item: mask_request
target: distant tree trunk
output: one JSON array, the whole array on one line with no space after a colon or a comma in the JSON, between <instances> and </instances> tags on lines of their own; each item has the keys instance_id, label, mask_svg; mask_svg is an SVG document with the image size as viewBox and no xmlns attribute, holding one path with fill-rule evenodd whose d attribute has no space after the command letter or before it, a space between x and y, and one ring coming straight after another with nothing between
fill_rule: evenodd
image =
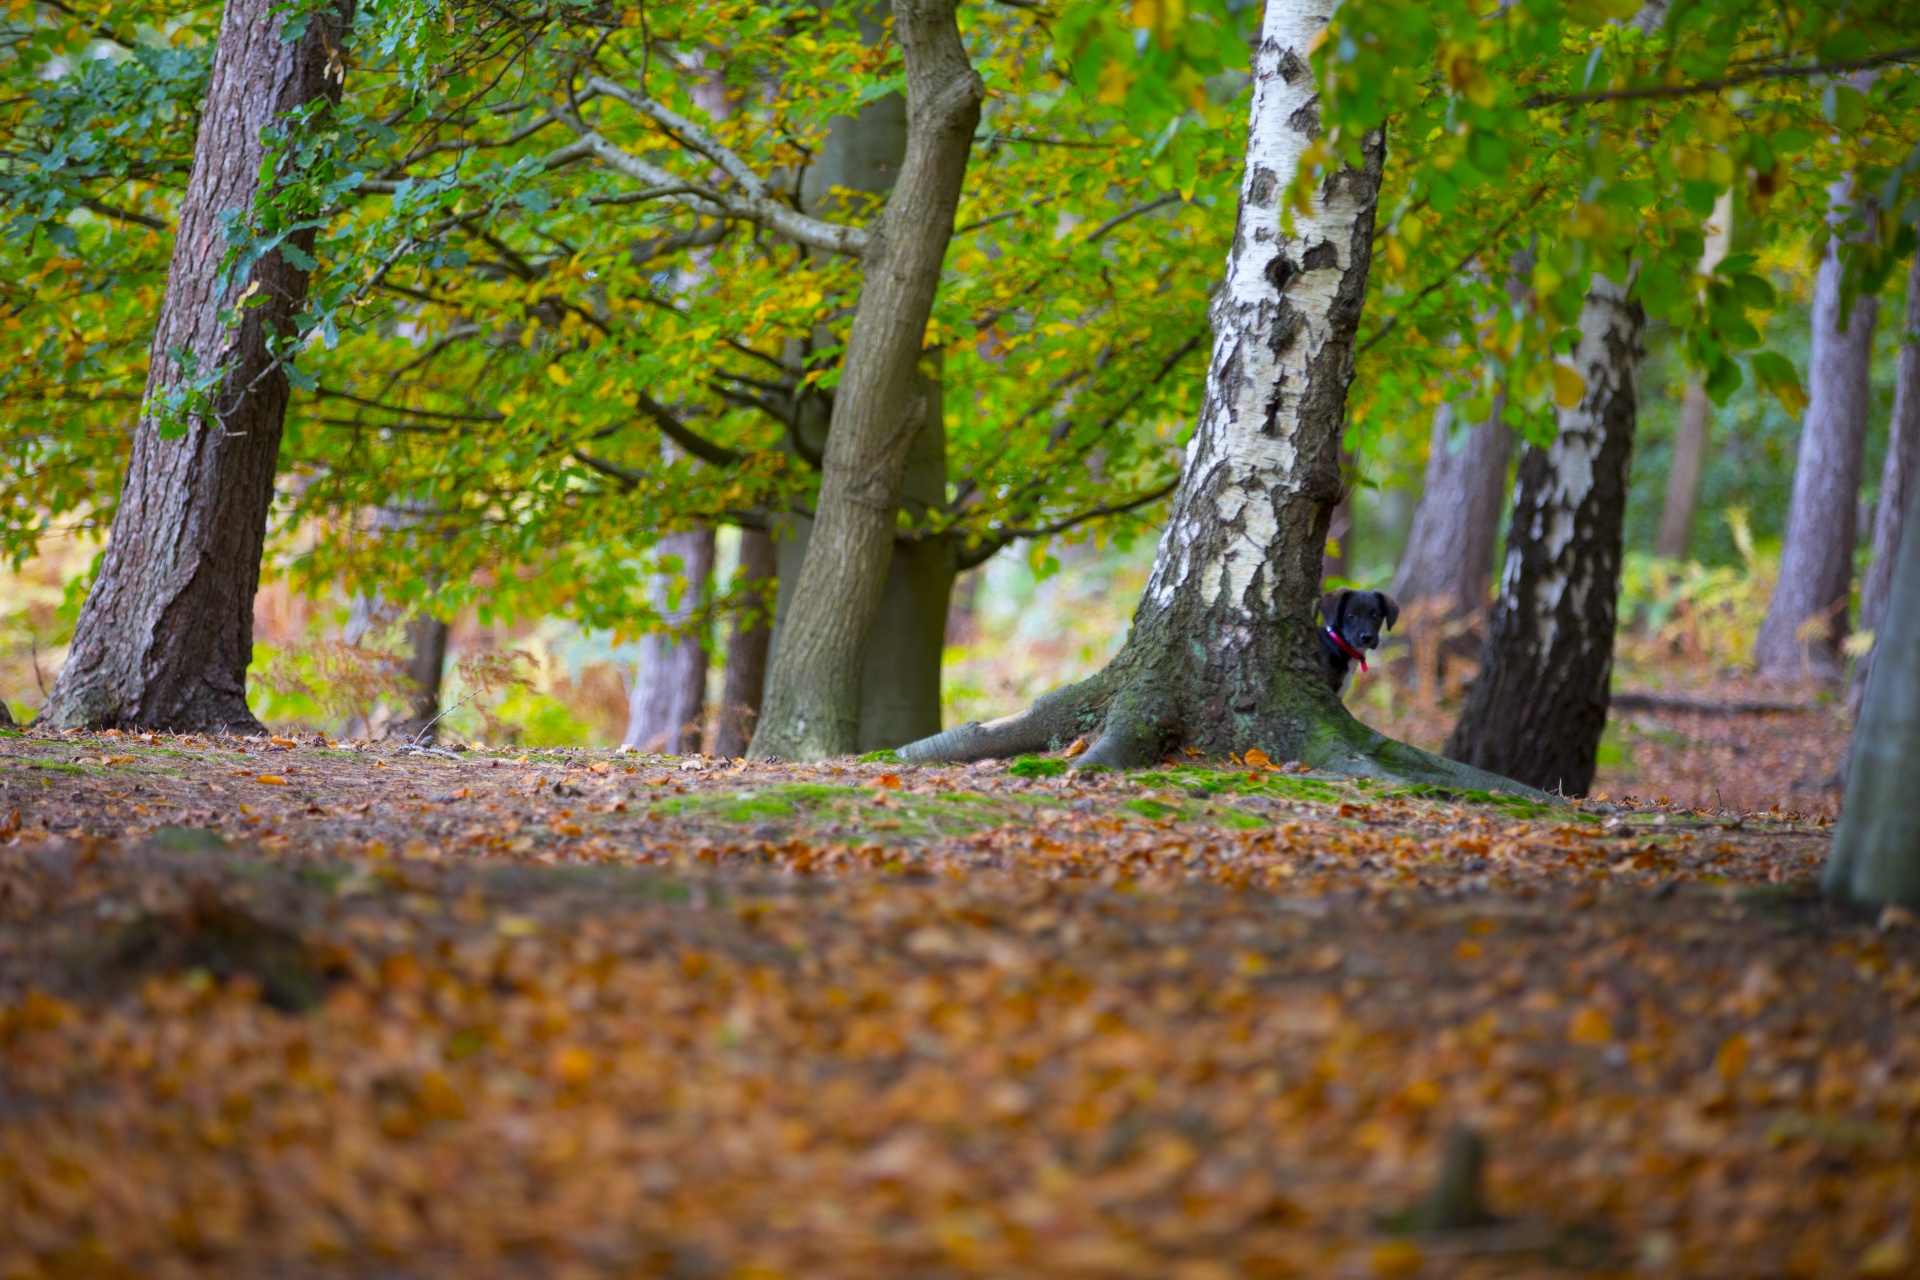
<instances>
[{"instance_id":1,"label":"distant tree trunk","mask_svg":"<svg viewBox=\"0 0 1920 1280\"><path fill-rule=\"evenodd\" d=\"M1436 627L1445 635L1467 620L1484 616L1501 516L1509 489L1507 479L1514 434L1504 421L1504 395L1496 395L1487 419L1467 430L1456 449L1451 441L1454 406L1444 403L1435 411L1424 485L1390 592L1401 605L1408 628ZM1449 642L1425 644L1416 637L1415 653L1420 659L1422 688L1439 679ZM1480 634L1477 626L1465 629L1475 638ZM1469 646L1477 654L1477 639Z\"/></svg>"},{"instance_id":2,"label":"distant tree trunk","mask_svg":"<svg viewBox=\"0 0 1920 1280\"><path fill-rule=\"evenodd\" d=\"M1877 638L1885 620L1895 566L1902 541L1906 514L1920 469L1920 252L1916 252L1908 277L1904 330L1896 359L1896 381L1891 422L1874 524L1871 557L1862 586L1860 627ZM1875 658L1872 650L1856 666L1850 700L1857 716Z\"/></svg>"},{"instance_id":3,"label":"distant tree trunk","mask_svg":"<svg viewBox=\"0 0 1920 1280\"><path fill-rule=\"evenodd\" d=\"M447 622L422 612L408 622L407 633L410 649L406 670L414 690L409 718L404 727L408 736L430 742L437 738L439 729L440 697L447 651L449 630Z\"/></svg>"},{"instance_id":4,"label":"distant tree trunk","mask_svg":"<svg viewBox=\"0 0 1920 1280\"><path fill-rule=\"evenodd\" d=\"M1673 560L1685 560L1698 503L1710 435L1712 404L1700 383L1690 379L1685 391L1668 476L1662 519L1656 540L1656 555ZM1711 275L1727 254L1732 217L1731 192L1720 195L1707 228L1700 268L1702 275Z\"/></svg>"},{"instance_id":5,"label":"distant tree trunk","mask_svg":"<svg viewBox=\"0 0 1920 1280\"><path fill-rule=\"evenodd\" d=\"M1851 750L1845 804L1822 886L1830 896L1869 905L1892 904L1920 910L1920 537L1906 536L1900 540L1885 618ZM1914 528L1920 489L1909 500L1906 527Z\"/></svg>"},{"instance_id":6,"label":"distant tree trunk","mask_svg":"<svg viewBox=\"0 0 1920 1280\"><path fill-rule=\"evenodd\" d=\"M631 691L629 724L622 744L640 751L677 755L700 752L709 654L699 638L684 627L701 609L714 562L714 534L709 527L663 537L656 550L663 557L678 557L679 571L658 573L654 583L654 605L671 629L651 632L642 638Z\"/></svg>"},{"instance_id":7,"label":"distant tree trunk","mask_svg":"<svg viewBox=\"0 0 1920 1280\"><path fill-rule=\"evenodd\" d=\"M1301 760L1353 774L1479 786L1512 784L1382 737L1353 720L1325 679L1313 617L1331 511L1340 499L1339 443L1369 265L1384 149L1378 133L1361 140L1362 167L1339 170L1316 184L1305 209L1290 204L1288 193L1302 154L1320 132L1316 87L1307 56L1324 38L1335 0L1269 0L1254 61L1253 97L1237 230L1211 314L1214 342L1202 408L1150 577L1123 648L1101 673L1041 698L1027 711L989 723L965 724L900 750L910 761L965 760L1063 746L1081 734L1094 739L1078 767L1140 767L1184 746L1217 756L1257 747L1273 759Z\"/></svg>"},{"instance_id":8,"label":"distant tree trunk","mask_svg":"<svg viewBox=\"0 0 1920 1280\"><path fill-rule=\"evenodd\" d=\"M1340 452L1341 496L1330 517L1327 545L1322 564L1322 581L1348 578L1355 564L1354 553L1355 509L1354 502L1355 458L1343 446Z\"/></svg>"},{"instance_id":9,"label":"distant tree trunk","mask_svg":"<svg viewBox=\"0 0 1920 1280\"><path fill-rule=\"evenodd\" d=\"M286 334L307 293L308 275L273 252L223 288L217 275L228 244L220 217L252 205L266 153L262 133L278 116L320 98L337 99L341 41L350 24L351 4L318 11L301 39L284 44L273 0L227 0L151 355L147 405L176 390L190 377L171 353L185 351L202 371L222 370L208 417L189 415L183 435L164 439L152 411L142 413L102 569L81 611L70 653L49 697L43 720L60 728L124 726L187 731L261 731L246 702L245 675L251 659L253 607L289 386L269 351L269 335ZM248 290L262 299L231 325L220 319ZM312 250L312 230L291 238L301 251Z\"/></svg>"},{"instance_id":10,"label":"distant tree trunk","mask_svg":"<svg viewBox=\"0 0 1920 1280\"><path fill-rule=\"evenodd\" d=\"M1856 517L1869 396L1869 372L1878 298L1862 294L1846 317L1840 311L1840 289L1844 270L1832 241L1817 272L1811 324L1812 342L1807 403L1777 585L1756 642L1755 657L1760 674L1776 678L1834 680L1840 676L1856 535ZM1849 204L1852 183L1844 180L1833 187L1833 203Z\"/></svg>"},{"instance_id":11,"label":"distant tree trunk","mask_svg":"<svg viewBox=\"0 0 1920 1280\"><path fill-rule=\"evenodd\" d=\"M1582 337L1572 359L1587 385L1578 406L1560 411L1557 438L1549 448L1528 447L1518 469L1505 566L1478 675L1446 750L1450 757L1549 790L1584 795L1591 783L1608 711L1627 483L1637 412L1636 387L1645 315L1623 286L1595 275L1578 325Z\"/></svg>"},{"instance_id":12,"label":"distant tree trunk","mask_svg":"<svg viewBox=\"0 0 1920 1280\"><path fill-rule=\"evenodd\" d=\"M762 588L754 588L742 596L742 609L731 631L725 659L724 677L713 754L728 759L742 757L748 748L761 703L772 625L770 595ZM776 579L779 564L773 538L762 530L742 529L738 573L748 583L763 583Z\"/></svg>"},{"instance_id":13,"label":"distant tree trunk","mask_svg":"<svg viewBox=\"0 0 1920 1280\"><path fill-rule=\"evenodd\" d=\"M808 555L792 592L751 753L806 760L853 751L859 742L863 670L882 601L910 452L930 407L919 367L927 321L936 292L985 88L969 62L955 19L956 0L894 0L894 34L904 53L908 123L906 152L897 185L875 223L834 407Z\"/></svg>"}]
</instances>

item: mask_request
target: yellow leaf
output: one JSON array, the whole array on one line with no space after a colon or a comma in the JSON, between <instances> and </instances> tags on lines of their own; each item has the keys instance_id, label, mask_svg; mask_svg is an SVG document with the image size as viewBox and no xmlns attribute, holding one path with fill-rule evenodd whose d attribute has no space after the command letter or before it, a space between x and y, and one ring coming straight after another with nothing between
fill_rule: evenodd
<instances>
[{"instance_id":1,"label":"yellow leaf","mask_svg":"<svg viewBox=\"0 0 1920 1280\"><path fill-rule=\"evenodd\" d=\"M1569 409L1578 405L1584 393L1586 385L1583 377L1575 370L1568 366L1556 363L1551 368L1554 400L1560 407Z\"/></svg>"},{"instance_id":2,"label":"yellow leaf","mask_svg":"<svg viewBox=\"0 0 1920 1280\"><path fill-rule=\"evenodd\" d=\"M270 785L286 785L286 778L271 774L260 774L256 780L260 783Z\"/></svg>"},{"instance_id":3,"label":"yellow leaf","mask_svg":"<svg viewBox=\"0 0 1920 1280\"><path fill-rule=\"evenodd\" d=\"M1423 1262L1422 1252L1417 1244L1407 1240L1392 1240L1376 1246L1372 1251L1370 1261L1375 1274L1388 1280L1399 1277L1410 1276L1420 1270Z\"/></svg>"},{"instance_id":4,"label":"yellow leaf","mask_svg":"<svg viewBox=\"0 0 1920 1280\"><path fill-rule=\"evenodd\" d=\"M1248 749L1245 753L1243 758L1246 764L1252 768L1259 769L1268 767L1271 762L1270 757L1263 751L1257 747Z\"/></svg>"},{"instance_id":5,"label":"yellow leaf","mask_svg":"<svg viewBox=\"0 0 1920 1280\"><path fill-rule=\"evenodd\" d=\"M573 379L561 365L556 362L547 366L546 373L548 378L558 386L565 387L572 385Z\"/></svg>"},{"instance_id":6,"label":"yellow leaf","mask_svg":"<svg viewBox=\"0 0 1920 1280\"><path fill-rule=\"evenodd\" d=\"M1613 1038L1613 1029L1607 1015L1599 1009L1592 1006L1585 1006L1577 1013L1570 1023L1568 1035L1571 1042L1578 1044L1605 1044Z\"/></svg>"},{"instance_id":7,"label":"yellow leaf","mask_svg":"<svg viewBox=\"0 0 1920 1280\"><path fill-rule=\"evenodd\" d=\"M1730 1082L1737 1078L1743 1071L1749 1057L1749 1047L1745 1036L1736 1033L1725 1040L1717 1051L1713 1069L1722 1080Z\"/></svg>"}]
</instances>

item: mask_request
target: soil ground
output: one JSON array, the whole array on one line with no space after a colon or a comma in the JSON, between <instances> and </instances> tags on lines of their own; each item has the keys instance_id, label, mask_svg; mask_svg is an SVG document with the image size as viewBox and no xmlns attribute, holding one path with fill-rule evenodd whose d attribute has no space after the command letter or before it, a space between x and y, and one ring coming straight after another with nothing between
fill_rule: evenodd
<instances>
[{"instance_id":1,"label":"soil ground","mask_svg":"<svg viewBox=\"0 0 1920 1280\"><path fill-rule=\"evenodd\" d=\"M585 751L435 754L315 740L5 734L0 753L0 1276L1144 1276L1806 1276L1911 1273L1920 1178L1920 933L1910 916L1858 919L1822 905L1814 884L1829 847L1831 793L1766 812L1692 808L1737 746L1761 783L1720 800L1762 811L1835 767L1842 739L1812 723L1635 712L1634 795L1567 807L1349 783L1271 764L1176 764L1133 776L1060 777L1060 760L916 769L881 762L764 767ZM1458 1132L1485 1143L1485 1222L1459 1230L1419 1229L1443 1150Z\"/></svg>"}]
</instances>

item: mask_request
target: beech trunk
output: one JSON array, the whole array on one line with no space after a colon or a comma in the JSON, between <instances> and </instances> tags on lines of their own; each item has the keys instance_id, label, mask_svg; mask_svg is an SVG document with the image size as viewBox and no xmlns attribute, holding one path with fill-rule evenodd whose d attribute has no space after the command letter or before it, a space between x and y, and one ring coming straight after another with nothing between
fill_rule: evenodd
<instances>
[{"instance_id":1,"label":"beech trunk","mask_svg":"<svg viewBox=\"0 0 1920 1280\"><path fill-rule=\"evenodd\" d=\"M1550 448L1527 447L1518 468L1505 564L1477 677L1445 751L1452 758L1551 791L1583 796L1590 786L1608 713L1627 485L1637 411L1636 386L1645 316L1624 287L1595 275L1583 308L1573 363L1586 382L1580 403L1559 413L1558 434Z\"/></svg>"},{"instance_id":2,"label":"beech trunk","mask_svg":"<svg viewBox=\"0 0 1920 1280\"><path fill-rule=\"evenodd\" d=\"M716 721L713 754L730 760L743 756L748 748L761 704L772 626L770 595L763 586L747 590L729 637L720 705ZM776 581L779 565L773 537L761 530L741 529L738 574L747 583L765 584Z\"/></svg>"},{"instance_id":3,"label":"beech trunk","mask_svg":"<svg viewBox=\"0 0 1920 1280\"><path fill-rule=\"evenodd\" d=\"M1896 379L1892 414L1873 529L1871 557L1862 583L1860 628L1878 637L1886 619L1894 573L1916 476L1920 474L1920 252L1916 253L1909 272L1902 338L1896 359ZM1867 685L1874 660L1873 650L1856 667L1851 696L1856 712Z\"/></svg>"},{"instance_id":4,"label":"beech trunk","mask_svg":"<svg viewBox=\"0 0 1920 1280\"><path fill-rule=\"evenodd\" d=\"M349 0L316 13L302 38L286 44L274 0L227 0L151 353L147 395L99 577L82 608L68 658L50 694L43 718L54 726L255 733L262 728L247 707L245 681L252 650L253 606L288 394L288 380L269 351L269 336L286 333L305 296L309 277L275 252L260 260L244 279L218 279L227 244L221 218L253 203L266 153L261 133L280 115L322 97L337 99L341 43L352 15ZM223 371L205 416L189 416L183 434L164 439L152 406L191 376L172 355L186 352L201 371ZM250 289L262 299L231 325L220 318ZM298 249L311 251L313 233L294 236Z\"/></svg>"},{"instance_id":5,"label":"beech trunk","mask_svg":"<svg viewBox=\"0 0 1920 1280\"><path fill-rule=\"evenodd\" d=\"M903 50L906 74L907 146L898 182L874 225L826 445L819 498L805 562L792 589L750 754L808 760L849 752L859 743L863 667L885 589L909 455L929 411L919 367L927 320L936 293L985 88L968 60L955 19L956 0L894 0L894 35Z\"/></svg>"},{"instance_id":6,"label":"beech trunk","mask_svg":"<svg viewBox=\"0 0 1920 1280\"><path fill-rule=\"evenodd\" d=\"M408 623L407 634L410 651L406 669L413 688L410 716L402 728L407 737L430 742L438 736L441 691L448 644L449 627L445 621L427 614L419 614Z\"/></svg>"},{"instance_id":7,"label":"beech trunk","mask_svg":"<svg viewBox=\"0 0 1920 1280\"><path fill-rule=\"evenodd\" d=\"M656 549L661 556L678 560L678 571L664 570L655 576L653 605L668 626L641 638L630 697L629 723L622 745L650 754L696 754L701 748L709 654L699 636L688 633L687 626L702 607L714 562L714 534L710 528L700 528L662 538Z\"/></svg>"},{"instance_id":8,"label":"beech trunk","mask_svg":"<svg viewBox=\"0 0 1920 1280\"><path fill-rule=\"evenodd\" d=\"M1351 718L1323 677L1313 616L1331 513L1341 496L1339 446L1356 329L1366 286L1384 148L1380 135L1363 140L1364 164L1334 173L1283 222L1300 156L1320 131L1316 89L1307 55L1324 37L1335 0L1270 0L1255 61L1254 91L1237 230L1212 311L1214 342L1202 410L1170 516L1126 644L1105 670L999 722L966 724L900 750L908 761L963 760L1064 746L1081 734L1094 739L1079 768L1146 766L1181 746L1217 756L1250 748L1348 773L1480 786L1512 784L1383 738Z\"/></svg>"},{"instance_id":9,"label":"beech trunk","mask_svg":"<svg viewBox=\"0 0 1920 1280\"><path fill-rule=\"evenodd\" d=\"M1776 678L1833 681L1841 675L1857 528L1856 519L1869 397L1869 371L1878 298L1863 294L1843 316L1840 293L1843 270L1835 243L1830 242L1815 281L1808 396L1777 584L1756 642L1755 657L1760 674ZM1835 184L1834 204L1849 204L1851 182Z\"/></svg>"},{"instance_id":10,"label":"beech trunk","mask_svg":"<svg viewBox=\"0 0 1920 1280\"><path fill-rule=\"evenodd\" d=\"M1710 439L1713 404L1698 381L1688 381L1672 450L1660 527L1656 539L1656 555L1682 561L1687 555ZM1700 268L1702 275L1710 275L1727 255L1732 217L1731 192L1720 195L1707 228Z\"/></svg>"},{"instance_id":11,"label":"beech trunk","mask_svg":"<svg viewBox=\"0 0 1920 1280\"><path fill-rule=\"evenodd\" d=\"M1822 885L1830 896L1867 905L1895 904L1913 910L1920 909L1920 538L1902 538L1896 555L1886 614L1851 751L1844 809ZM1908 501L1907 524L1912 525L1918 491Z\"/></svg>"}]
</instances>

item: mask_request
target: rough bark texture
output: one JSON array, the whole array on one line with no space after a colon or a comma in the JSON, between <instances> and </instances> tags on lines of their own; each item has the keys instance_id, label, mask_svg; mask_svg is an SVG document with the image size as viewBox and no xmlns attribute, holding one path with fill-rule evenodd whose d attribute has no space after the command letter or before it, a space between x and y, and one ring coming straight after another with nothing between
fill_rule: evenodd
<instances>
[{"instance_id":1,"label":"rough bark texture","mask_svg":"<svg viewBox=\"0 0 1920 1280\"><path fill-rule=\"evenodd\" d=\"M955 20L955 0L894 0L895 34L904 52L909 137L899 180L871 233L859 297L828 435L815 525L775 657L751 754L808 760L851 751L858 744L862 669L883 594L909 454L928 409L919 370L924 334L949 240L984 88L967 58Z\"/></svg>"},{"instance_id":2,"label":"rough bark texture","mask_svg":"<svg viewBox=\"0 0 1920 1280\"><path fill-rule=\"evenodd\" d=\"M260 731L245 697L245 674L251 659L253 608L289 384L268 351L269 334L283 332L304 301L308 277L275 252L223 288L217 276L226 247L219 216L252 204L265 151L260 135L276 116L319 98L338 96L339 49L351 5L317 14L301 40L283 44L272 0L227 0L151 356L147 403L177 388L188 376L169 352L188 351L202 370L223 369L208 418L189 419L184 435L164 440L152 415L142 414L101 572L81 612L70 653L50 695L44 719L58 727L139 727L180 731ZM219 319L249 287L263 299L232 326ZM294 237L303 251L313 247L310 230Z\"/></svg>"},{"instance_id":3,"label":"rough bark texture","mask_svg":"<svg viewBox=\"0 0 1920 1280\"><path fill-rule=\"evenodd\" d=\"M1364 140L1365 165L1332 174L1286 230L1281 219L1300 157L1320 128L1309 52L1323 36L1335 0L1271 0L1255 58L1254 93L1236 236L1212 313L1214 343L1204 403L1172 511L1126 645L1105 670L999 722L963 726L901 750L907 760L966 759L1062 746L1078 734L1098 735L1079 766L1127 767L1156 762L1177 746L1217 755L1258 746L1270 756L1355 773L1485 786L1503 781L1385 739L1353 721L1323 678L1312 617L1331 512L1341 497L1338 451L1356 327L1365 291L1384 147L1378 134Z\"/></svg>"},{"instance_id":4,"label":"rough bark texture","mask_svg":"<svg viewBox=\"0 0 1920 1280\"><path fill-rule=\"evenodd\" d=\"M1710 436L1712 405L1702 385L1691 381L1685 390L1666 486L1661 524L1656 539L1656 555L1680 561L1686 557L1691 530L1697 509ZM1707 228L1700 268L1702 275L1710 275L1727 255L1732 217L1731 192L1720 195Z\"/></svg>"},{"instance_id":5,"label":"rough bark texture","mask_svg":"<svg viewBox=\"0 0 1920 1280\"><path fill-rule=\"evenodd\" d=\"M1595 275L1580 318L1581 340L1572 358L1587 387L1578 405L1560 412L1557 438L1549 449L1527 448L1518 469L1505 564L1477 679L1445 751L1452 758L1551 791L1584 795L1591 782L1608 711L1627 484L1637 409L1636 388L1644 315L1621 286Z\"/></svg>"},{"instance_id":6,"label":"rough bark texture","mask_svg":"<svg viewBox=\"0 0 1920 1280\"><path fill-rule=\"evenodd\" d=\"M432 742L437 737L441 690L448 645L449 626L445 621L427 614L419 614L408 623L407 632L410 650L407 671L414 690L409 717L404 726L406 736Z\"/></svg>"},{"instance_id":7,"label":"rough bark texture","mask_svg":"<svg viewBox=\"0 0 1920 1280\"><path fill-rule=\"evenodd\" d=\"M1851 752L1844 810L1822 885L1831 896L1866 904L1894 904L1920 910L1920 538L1903 539L1897 554L1888 608ZM1910 501L1907 519L1912 523L1914 501Z\"/></svg>"},{"instance_id":8,"label":"rough bark texture","mask_svg":"<svg viewBox=\"0 0 1920 1280\"><path fill-rule=\"evenodd\" d=\"M653 605L672 629L651 632L641 639L630 697L630 715L623 745L648 753L691 754L701 751L708 655L698 636L687 634L683 627L701 608L713 567L715 543L713 530L702 528L666 537L656 547L661 556L679 559L679 572L656 574Z\"/></svg>"},{"instance_id":9,"label":"rough bark texture","mask_svg":"<svg viewBox=\"0 0 1920 1280\"><path fill-rule=\"evenodd\" d=\"M742 610L729 636L713 753L727 759L742 757L748 748L761 704L772 626L769 595L763 587L751 589L741 599ZM775 581L779 562L773 538L762 530L742 529L738 573L748 584Z\"/></svg>"},{"instance_id":10,"label":"rough bark texture","mask_svg":"<svg viewBox=\"0 0 1920 1280\"><path fill-rule=\"evenodd\" d=\"M1813 307L1809 392L1777 584L1756 643L1755 658L1761 675L1790 679L1835 680L1841 672L1856 533L1856 515L1869 396L1869 370L1878 299L1864 294L1843 319L1839 302L1843 267L1831 242L1817 274ZM1834 203L1848 204L1850 182L1836 185Z\"/></svg>"},{"instance_id":11,"label":"rough bark texture","mask_svg":"<svg viewBox=\"0 0 1920 1280\"><path fill-rule=\"evenodd\" d=\"M1909 273L1902 339L1896 359L1896 381L1892 415L1873 530L1871 558L1862 584L1860 628L1877 636L1885 620L1907 512L1920 470L1920 252L1916 253ZM1875 659L1872 650L1856 667L1851 699L1857 714Z\"/></svg>"},{"instance_id":12,"label":"rough bark texture","mask_svg":"<svg viewBox=\"0 0 1920 1280\"><path fill-rule=\"evenodd\" d=\"M1411 524L1407 546L1396 571L1392 593L1403 609L1428 601L1442 617L1457 618L1479 615L1486 606L1501 513L1508 492L1507 477L1514 436L1503 420L1504 398L1496 398L1487 420L1472 426L1454 443L1452 406L1444 403L1436 409L1423 490Z\"/></svg>"}]
</instances>

